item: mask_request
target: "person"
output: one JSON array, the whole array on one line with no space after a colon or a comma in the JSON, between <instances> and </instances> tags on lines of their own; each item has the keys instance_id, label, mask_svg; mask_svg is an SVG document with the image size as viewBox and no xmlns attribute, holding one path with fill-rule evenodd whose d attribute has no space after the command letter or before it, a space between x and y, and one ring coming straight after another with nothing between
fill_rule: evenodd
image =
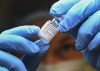
<instances>
[{"instance_id":1,"label":"person","mask_svg":"<svg viewBox=\"0 0 100 71\"><path fill-rule=\"evenodd\" d=\"M76 39L76 47L77 45L76 49L81 51L88 62L89 63L94 67L99 70L100 69L99 52L99 34L100 36L99 31L99 17L100 13L99 9L100 4L99 0L80 0L82 1L78 0L61 0L57 2L51 7L50 14L55 17L62 17L62 19L59 26L59 31L61 32L65 32L69 33L72 37ZM2 60L1 62L3 62ZM13 67L12 65L11 67Z\"/></svg>"},{"instance_id":2,"label":"person","mask_svg":"<svg viewBox=\"0 0 100 71\"><path fill-rule=\"evenodd\" d=\"M26 26L21 26L7 30L1 33L0 36L0 71L27 71L27 68L29 67L26 67L29 61L27 60L28 56L30 59L30 57L34 57L34 66L31 66L35 69L33 70L35 71L39 64L41 60L46 53L49 48L49 43L46 43L42 41L44 40L40 39L34 42L31 40L37 36L40 30L41 29L37 26L33 26L25 25ZM9 53L11 52L17 52L23 54L22 60L11 54Z\"/></svg>"},{"instance_id":3,"label":"person","mask_svg":"<svg viewBox=\"0 0 100 71\"><path fill-rule=\"evenodd\" d=\"M65 34L58 32L54 38L50 41L50 46L48 51L45 56L42 60L40 64L39 63L39 68L38 66L36 71L97 71L94 69L87 63L86 62L83 57L82 54L75 49L75 40L68 35L67 33ZM21 23L22 24L32 25L36 25L40 27L42 27L48 19L49 20L53 20L51 19L54 17L50 16L48 9L47 11L38 11L38 12L34 14L34 13L31 14L25 18L23 20ZM34 70L33 66L34 68L34 56L32 59L32 57L28 59L28 63L26 67L28 66L29 69L30 67L29 71L33 71ZM35 42L35 39L34 40Z\"/></svg>"},{"instance_id":4,"label":"person","mask_svg":"<svg viewBox=\"0 0 100 71\"><path fill-rule=\"evenodd\" d=\"M87 62L93 67L99 70L100 70L100 47L99 49L100 45L100 31L99 33L100 29L99 30L100 26L100 19L99 21L100 15L100 0L59 0L59 1L53 4L50 10L50 14L54 17L58 18L60 17L62 19L59 24L59 27L58 28L60 32L67 33L71 35L72 37L76 39L76 49L82 52L83 55Z\"/></svg>"}]
</instances>

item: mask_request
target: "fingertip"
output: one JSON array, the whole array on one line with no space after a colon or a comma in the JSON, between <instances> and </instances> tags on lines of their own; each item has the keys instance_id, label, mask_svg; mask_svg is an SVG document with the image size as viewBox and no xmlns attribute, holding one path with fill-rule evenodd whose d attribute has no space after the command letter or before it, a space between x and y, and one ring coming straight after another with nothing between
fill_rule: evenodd
<instances>
[{"instance_id":1,"label":"fingertip","mask_svg":"<svg viewBox=\"0 0 100 71\"><path fill-rule=\"evenodd\" d=\"M95 45L91 43L90 43L88 47L88 50L91 51L95 48Z\"/></svg>"},{"instance_id":2,"label":"fingertip","mask_svg":"<svg viewBox=\"0 0 100 71\"><path fill-rule=\"evenodd\" d=\"M35 41L35 45L36 44L40 46L43 45L47 45L51 44L47 41L43 39L42 39Z\"/></svg>"},{"instance_id":3,"label":"fingertip","mask_svg":"<svg viewBox=\"0 0 100 71\"><path fill-rule=\"evenodd\" d=\"M40 27L33 25L35 26L29 26L29 30L34 33L32 34L34 35L38 35L39 31L40 31Z\"/></svg>"},{"instance_id":4,"label":"fingertip","mask_svg":"<svg viewBox=\"0 0 100 71\"><path fill-rule=\"evenodd\" d=\"M80 1L81 0L59 0L59 1L53 4L50 10L50 14L54 17L60 17L65 14L66 14L69 9L74 5Z\"/></svg>"},{"instance_id":5,"label":"fingertip","mask_svg":"<svg viewBox=\"0 0 100 71\"><path fill-rule=\"evenodd\" d=\"M42 39L39 40L34 43L40 47L40 49L39 54L43 54L47 52L50 46L50 44L49 43L45 43Z\"/></svg>"},{"instance_id":6,"label":"fingertip","mask_svg":"<svg viewBox=\"0 0 100 71\"><path fill-rule=\"evenodd\" d=\"M60 1L55 2L51 7L50 10L50 14L54 17L56 17L61 16L61 12L62 6L60 3Z\"/></svg>"},{"instance_id":7,"label":"fingertip","mask_svg":"<svg viewBox=\"0 0 100 71\"><path fill-rule=\"evenodd\" d=\"M68 26L67 21L63 19L59 24L58 31L59 29L59 31L64 33L68 31Z\"/></svg>"},{"instance_id":8,"label":"fingertip","mask_svg":"<svg viewBox=\"0 0 100 71\"><path fill-rule=\"evenodd\" d=\"M92 51L93 49L93 51L98 50L100 50L99 46L100 42L100 32L96 34L96 35L93 39L89 44L88 46L88 50Z\"/></svg>"},{"instance_id":9,"label":"fingertip","mask_svg":"<svg viewBox=\"0 0 100 71\"><path fill-rule=\"evenodd\" d=\"M75 45L77 50L79 51L83 51L85 48L83 47L87 45L84 45L80 42L85 42L83 41L79 38L77 38L76 43Z\"/></svg>"},{"instance_id":10,"label":"fingertip","mask_svg":"<svg viewBox=\"0 0 100 71\"><path fill-rule=\"evenodd\" d=\"M54 17L62 16L61 15L61 11L59 11L63 8L61 8L62 6L59 1L55 3L51 6L50 10L50 14Z\"/></svg>"},{"instance_id":11,"label":"fingertip","mask_svg":"<svg viewBox=\"0 0 100 71\"><path fill-rule=\"evenodd\" d=\"M34 54L39 52L40 49L39 46L34 43L32 44L34 44L30 53L31 55L35 55Z\"/></svg>"},{"instance_id":12,"label":"fingertip","mask_svg":"<svg viewBox=\"0 0 100 71\"><path fill-rule=\"evenodd\" d=\"M80 47L77 43L75 44L76 50L80 51Z\"/></svg>"}]
</instances>

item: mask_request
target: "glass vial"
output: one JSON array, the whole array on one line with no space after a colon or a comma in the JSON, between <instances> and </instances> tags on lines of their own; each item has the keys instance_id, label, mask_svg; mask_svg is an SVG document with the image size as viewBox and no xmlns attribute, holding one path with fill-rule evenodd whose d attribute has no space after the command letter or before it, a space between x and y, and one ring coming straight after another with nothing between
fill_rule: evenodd
<instances>
[{"instance_id":1,"label":"glass vial","mask_svg":"<svg viewBox=\"0 0 100 71\"><path fill-rule=\"evenodd\" d=\"M45 23L41 29L39 33L39 37L43 39L44 41L49 43L56 34L57 34L58 30L59 22L61 22L57 19L55 17L52 21L50 20Z\"/></svg>"}]
</instances>

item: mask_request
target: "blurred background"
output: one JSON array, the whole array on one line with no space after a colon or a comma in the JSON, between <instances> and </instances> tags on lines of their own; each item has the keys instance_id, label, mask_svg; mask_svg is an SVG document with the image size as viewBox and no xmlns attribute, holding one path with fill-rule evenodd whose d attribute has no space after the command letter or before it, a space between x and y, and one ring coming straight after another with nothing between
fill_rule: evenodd
<instances>
[{"instance_id":1,"label":"blurred background","mask_svg":"<svg viewBox=\"0 0 100 71\"><path fill-rule=\"evenodd\" d=\"M1 32L7 29L18 26L23 25L36 25L42 27L44 23L48 20L51 20L52 18L49 14L49 10L53 3L57 1L58 0L0 0L0 32ZM82 54L77 51L76 52L75 45L75 40L71 38L68 34L58 33L51 42L51 44L50 48L48 52L44 58L41 62L41 63L38 69L36 70L39 71L96 71L96 70L92 68L92 67L87 64L82 55ZM20 56L19 54L16 55Z\"/></svg>"}]
</instances>

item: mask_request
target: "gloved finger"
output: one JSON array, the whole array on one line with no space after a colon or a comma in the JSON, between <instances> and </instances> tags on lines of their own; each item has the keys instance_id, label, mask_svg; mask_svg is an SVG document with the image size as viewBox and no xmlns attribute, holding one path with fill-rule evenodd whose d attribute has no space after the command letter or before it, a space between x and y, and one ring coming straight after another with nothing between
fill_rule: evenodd
<instances>
[{"instance_id":1,"label":"gloved finger","mask_svg":"<svg viewBox=\"0 0 100 71\"><path fill-rule=\"evenodd\" d=\"M88 50L90 51L94 50L92 51L100 50L100 32L98 32L91 42L90 42L88 46Z\"/></svg>"},{"instance_id":2,"label":"gloved finger","mask_svg":"<svg viewBox=\"0 0 100 71\"><path fill-rule=\"evenodd\" d=\"M50 46L49 43L46 43L42 41L44 40L39 40L34 43L37 44L40 48L40 50L38 54L32 57L33 56L27 56L25 55L22 59L28 71L34 71L32 70L36 71L36 70L40 63L43 58L47 52Z\"/></svg>"},{"instance_id":3,"label":"gloved finger","mask_svg":"<svg viewBox=\"0 0 100 71\"><path fill-rule=\"evenodd\" d=\"M21 26L7 30L1 33L1 36L3 34L16 35L21 36L28 39L33 39L36 35L37 37L38 32L39 34L40 28L38 26L34 26L24 25L26 26Z\"/></svg>"},{"instance_id":4,"label":"gloved finger","mask_svg":"<svg viewBox=\"0 0 100 71\"><path fill-rule=\"evenodd\" d=\"M46 42L42 39L39 40L35 41L37 42L33 42L37 45L38 45L38 46L40 49L39 53L43 54L44 53L48 51L50 44L51 43ZM44 47L44 48L43 49L43 47Z\"/></svg>"},{"instance_id":5,"label":"gloved finger","mask_svg":"<svg viewBox=\"0 0 100 71\"><path fill-rule=\"evenodd\" d=\"M94 37L100 30L99 26L100 28L100 19L99 21L100 15L100 11L98 11L95 13L85 22L83 24L80 28L78 32L77 38L76 45L77 50L81 50L79 51L86 49L87 48L89 43L91 42Z\"/></svg>"},{"instance_id":6,"label":"gloved finger","mask_svg":"<svg viewBox=\"0 0 100 71\"><path fill-rule=\"evenodd\" d=\"M100 57L99 54L100 56L100 51L93 51L95 50L91 51L86 50L82 52L86 61L94 68L98 70L100 70Z\"/></svg>"},{"instance_id":7,"label":"gloved finger","mask_svg":"<svg viewBox=\"0 0 100 71\"><path fill-rule=\"evenodd\" d=\"M7 68L9 71L27 71L24 64L23 64L21 60L16 57L12 55L7 53L0 50L0 66Z\"/></svg>"},{"instance_id":8,"label":"gloved finger","mask_svg":"<svg viewBox=\"0 0 100 71\"><path fill-rule=\"evenodd\" d=\"M60 17L66 13L67 13L68 10L74 5L80 1L81 0L59 0L59 1L53 4L50 10L50 14L55 17Z\"/></svg>"},{"instance_id":9,"label":"gloved finger","mask_svg":"<svg viewBox=\"0 0 100 71\"><path fill-rule=\"evenodd\" d=\"M11 51L15 51L19 52L23 54L29 55L33 55L39 52L39 48L36 44L31 41L20 36L12 35L0 35L0 50L6 50Z\"/></svg>"},{"instance_id":10,"label":"gloved finger","mask_svg":"<svg viewBox=\"0 0 100 71\"><path fill-rule=\"evenodd\" d=\"M0 71L9 71L7 68L0 66Z\"/></svg>"},{"instance_id":11,"label":"gloved finger","mask_svg":"<svg viewBox=\"0 0 100 71\"><path fill-rule=\"evenodd\" d=\"M61 23L60 21L59 28L60 32L66 32L74 28L78 25L79 25L81 21L88 17L98 10L98 8L96 4L97 4L96 0L82 0L79 2L70 9L63 17ZM100 3L99 1L98 5ZM75 28L74 30L76 30ZM77 34L77 33L76 32L76 34Z\"/></svg>"}]
</instances>

